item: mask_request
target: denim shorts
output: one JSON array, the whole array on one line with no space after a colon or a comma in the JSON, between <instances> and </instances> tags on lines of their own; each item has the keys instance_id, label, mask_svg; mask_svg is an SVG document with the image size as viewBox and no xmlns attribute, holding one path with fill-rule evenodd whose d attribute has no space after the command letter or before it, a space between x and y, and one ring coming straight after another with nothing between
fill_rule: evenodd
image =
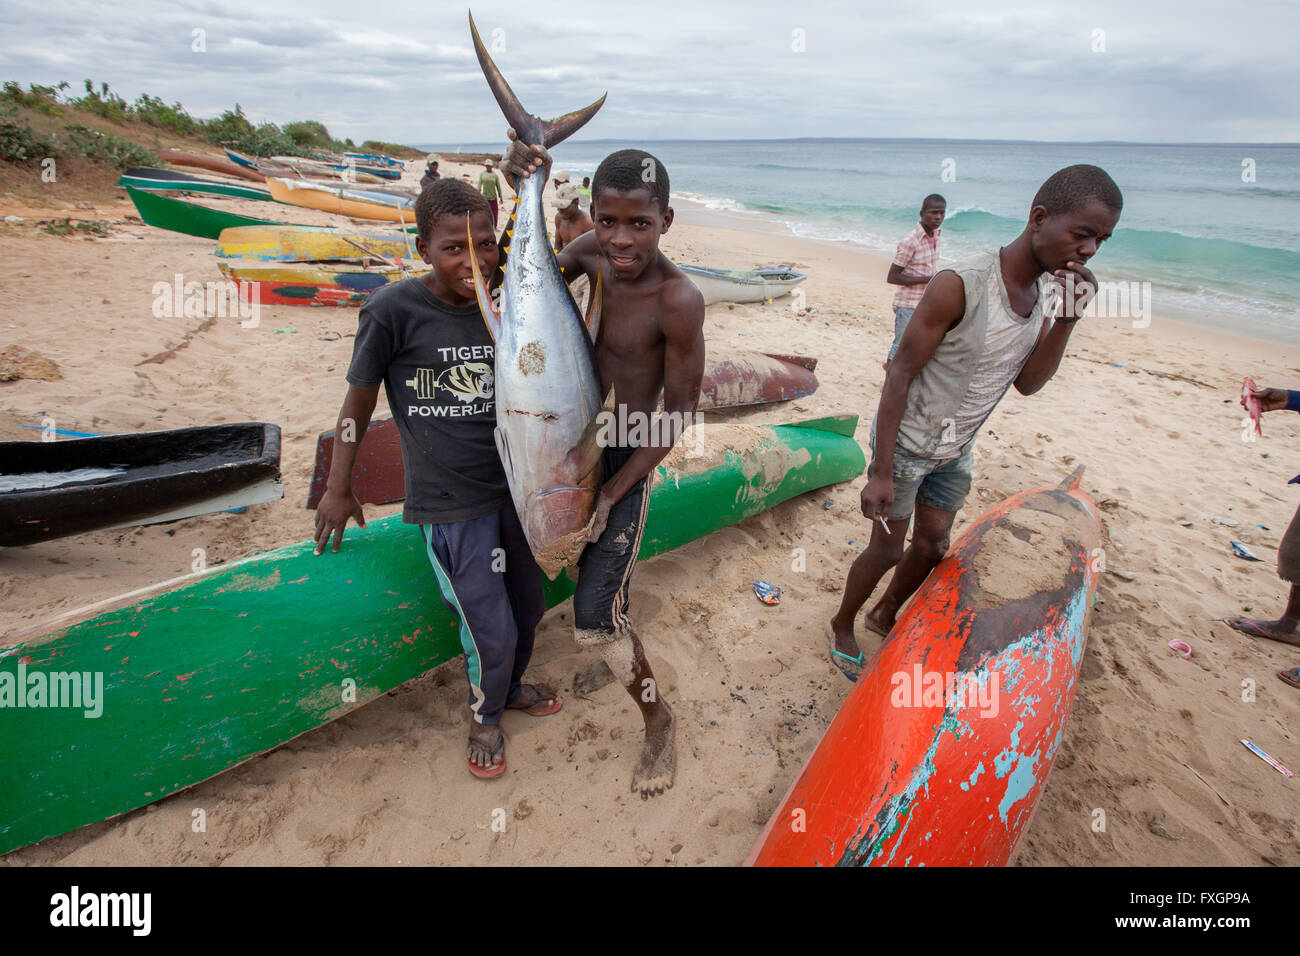
<instances>
[{"instance_id":1,"label":"denim shorts","mask_svg":"<svg viewBox=\"0 0 1300 956\"><path fill-rule=\"evenodd\" d=\"M894 307L895 319L895 332L888 355L891 360L897 352L907 325L914 313L915 308Z\"/></svg>"},{"instance_id":2,"label":"denim shorts","mask_svg":"<svg viewBox=\"0 0 1300 956\"><path fill-rule=\"evenodd\" d=\"M955 512L962 508L971 486L973 461L973 441L958 458L939 460L915 456L896 445L893 463L894 499L885 511L888 520L901 520L910 516L918 503L940 510ZM873 455L867 471L869 480L875 473L875 438L873 430L871 442Z\"/></svg>"}]
</instances>

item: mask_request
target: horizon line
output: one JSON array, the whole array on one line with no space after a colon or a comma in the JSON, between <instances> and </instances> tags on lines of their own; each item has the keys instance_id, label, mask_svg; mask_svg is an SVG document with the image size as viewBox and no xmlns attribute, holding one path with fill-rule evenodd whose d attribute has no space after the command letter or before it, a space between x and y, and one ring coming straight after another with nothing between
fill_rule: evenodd
<instances>
[{"instance_id":1,"label":"horizon line","mask_svg":"<svg viewBox=\"0 0 1300 956\"><path fill-rule=\"evenodd\" d=\"M1138 141L1116 140L1059 140L952 138L922 137L795 137L765 138L747 137L725 138L601 138L569 139L570 143L602 144L640 142L644 143L667 142L698 143L777 143L854 142L961 143L1004 145L1122 146L1190 146L1209 147L1250 146L1275 147L1300 146L1300 139L1293 141ZM479 146L499 146L499 143L465 141L462 145ZM426 143L421 148L439 145L435 143ZM413 141L412 146L421 146Z\"/></svg>"}]
</instances>

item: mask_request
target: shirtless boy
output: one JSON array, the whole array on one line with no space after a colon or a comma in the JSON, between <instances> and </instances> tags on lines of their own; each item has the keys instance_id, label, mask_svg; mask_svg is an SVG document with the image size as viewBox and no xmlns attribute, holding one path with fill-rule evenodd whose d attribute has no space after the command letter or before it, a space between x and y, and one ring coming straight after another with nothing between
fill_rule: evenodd
<instances>
[{"instance_id":1,"label":"shirtless boy","mask_svg":"<svg viewBox=\"0 0 1300 956\"><path fill-rule=\"evenodd\" d=\"M566 245L556 258L568 282L586 274L593 289L599 274L602 293L601 317L595 347L603 395L614 389L618 415L627 421L652 420L662 388L665 413L694 413L705 365L702 296L693 284L659 251L658 240L672 224L668 175L661 162L646 152L628 149L607 156L595 173L592 189L594 229ZM575 638L580 645L596 647L641 711L646 739L630 785L645 798L671 788L675 772L674 717L658 686L627 612L630 579L642 538L653 472L679 435L656 435L643 447L605 448L603 489L598 499L591 540L579 562L579 579L574 597ZM501 168L509 176L528 176L551 165L545 149L512 142Z\"/></svg>"},{"instance_id":2,"label":"shirtless boy","mask_svg":"<svg viewBox=\"0 0 1300 956\"><path fill-rule=\"evenodd\" d=\"M891 631L900 607L917 589L946 552L952 524L970 489L974 442L982 424L1012 384L1023 395L1035 394L1055 374L1074 326L1096 291L1096 281L1085 265L1111 234L1120 216L1123 196L1109 175L1096 166L1075 165L1049 176L1033 199L1026 227L1013 242L939 271L928 284L888 368L872 430L873 456L861 498L862 513L872 522L871 541L850 567L840 608L828 625L832 663L855 681L864 661L853 632L855 617L887 570L896 568L889 587L863 623L882 637ZM1047 315L1043 301L1052 282L1066 288L1058 315ZM912 524L912 542L904 553L904 540Z\"/></svg>"}]
</instances>

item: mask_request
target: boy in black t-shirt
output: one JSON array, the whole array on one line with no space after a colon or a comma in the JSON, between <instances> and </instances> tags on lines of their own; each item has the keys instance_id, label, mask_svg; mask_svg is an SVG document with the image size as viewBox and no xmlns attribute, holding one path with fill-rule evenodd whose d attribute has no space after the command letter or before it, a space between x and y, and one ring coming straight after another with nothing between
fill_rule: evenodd
<instances>
[{"instance_id":1,"label":"boy in black t-shirt","mask_svg":"<svg viewBox=\"0 0 1300 956\"><path fill-rule=\"evenodd\" d=\"M560 711L561 701L549 686L520 683L533 649L534 631L544 611L541 577L514 508L495 445L494 346L475 299L470 256L476 256L482 275L494 275L500 258L489 206L482 194L460 180L441 179L424 190L416 204L419 254L433 271L380 288L362 305L348 380L350 386L339 416L333 463L316 518L316 554L322 554L332 535L337 552L349 517L364 527L363 511L350 486L353 464L383 383L401 438L407 488L402 520L419 525L444 600L458 616L470 690L471 729L467 754L471 774L488 779L504 773L504 738L498 726L503 709L521 709L537 717ZM467 244L466 214L475 248Z\"/></svg>"}]
</instances>

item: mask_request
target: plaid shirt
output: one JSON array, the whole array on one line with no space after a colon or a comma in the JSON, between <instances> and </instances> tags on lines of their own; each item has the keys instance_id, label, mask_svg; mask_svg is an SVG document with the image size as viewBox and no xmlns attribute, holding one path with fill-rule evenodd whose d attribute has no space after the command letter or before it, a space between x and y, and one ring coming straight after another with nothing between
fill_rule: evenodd
<instances>
[{"instance_id":1,"label":"plaid shirt","mask_svg":"<svg viewBox=\"0 0 1300 956\"><path fill-rule=\"evenodd\" d=\"M903 275L909 277L933 276L937 267L940 229L936 229L933 237L927 235L920 222L898 245L893 263L903 268ZM893 299L893 307L914 309L921 301L926 285L900 285Z\"/></svg>"}]
</instances>

